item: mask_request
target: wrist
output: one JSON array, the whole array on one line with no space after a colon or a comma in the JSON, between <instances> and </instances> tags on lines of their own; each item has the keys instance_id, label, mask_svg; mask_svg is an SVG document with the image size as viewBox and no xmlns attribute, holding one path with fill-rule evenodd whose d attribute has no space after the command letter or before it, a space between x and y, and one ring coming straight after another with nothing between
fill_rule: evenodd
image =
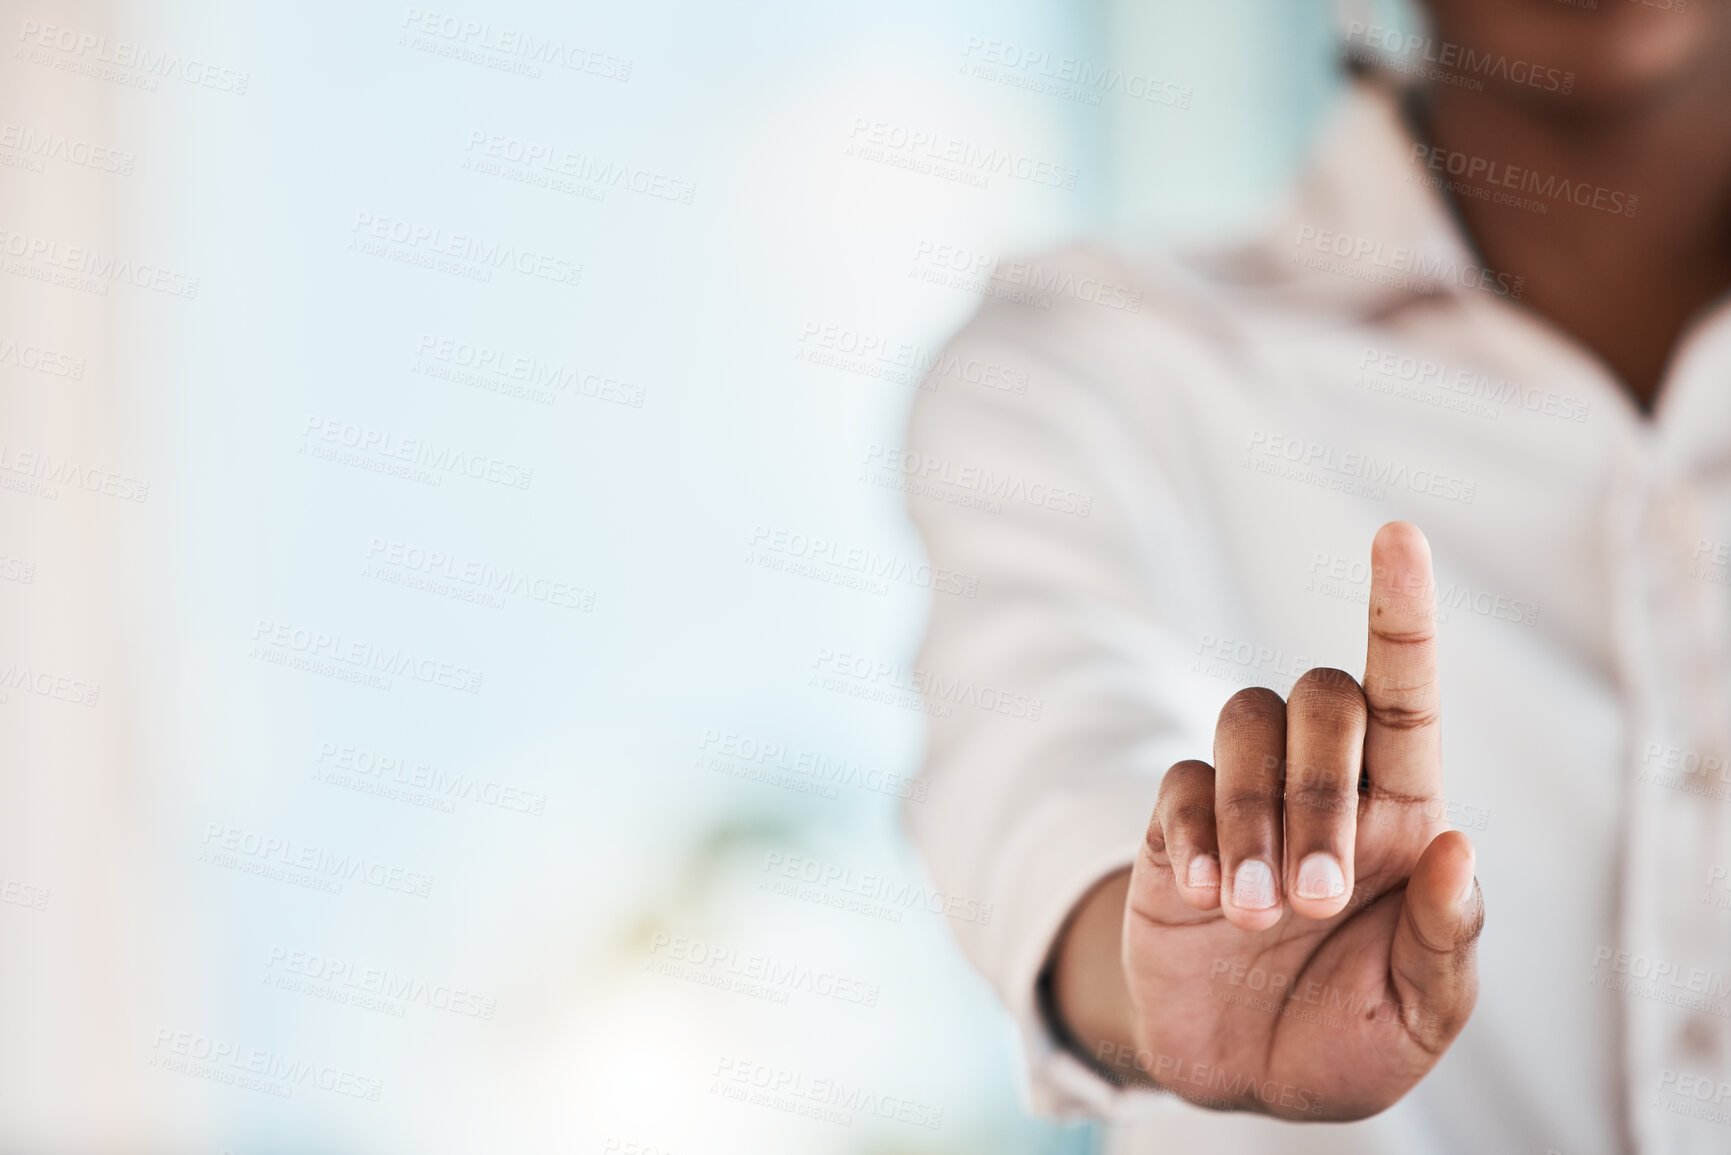
<instances>
[{"instance_id":1,"label":"wrist","mask_svg":"<svg viewBox=\"0 0 1731 1155\"><path fill-rule=\"evenodd\" d=\"M1057 1042L1114 1086L1156 1086L1135 1061L1134 1008L1123 966L1122 933L1131 870L1127 867L1100 881L1077 903L1057 937L1038 989L1040 1007Z\"/></svg>"}]
</instances>

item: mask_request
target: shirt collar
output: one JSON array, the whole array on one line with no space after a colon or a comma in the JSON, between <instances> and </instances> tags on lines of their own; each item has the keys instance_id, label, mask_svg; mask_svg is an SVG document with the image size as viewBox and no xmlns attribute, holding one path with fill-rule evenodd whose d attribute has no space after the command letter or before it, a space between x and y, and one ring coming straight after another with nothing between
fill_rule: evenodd
<instances>
[{"instance_id":1,"label":"shirt collar","mask_svg":"<svg viewBox=\"0 0 1731 1155\"><path fill-rule=\"evenodd\" d=\"M1248 246L1225 256L1223 271L1288 303L1365 315L1380 313L1417 301L1467 293L1518 300L1525 284L1515 271L1486 268L1473 251L1442 192L1429 183L1430 170L1415 162L1415 136L1401 110L1401 95L1372 77L1355 82L1331 119L1310 164L1295 189Z\"/></svg>"}]
</instances>

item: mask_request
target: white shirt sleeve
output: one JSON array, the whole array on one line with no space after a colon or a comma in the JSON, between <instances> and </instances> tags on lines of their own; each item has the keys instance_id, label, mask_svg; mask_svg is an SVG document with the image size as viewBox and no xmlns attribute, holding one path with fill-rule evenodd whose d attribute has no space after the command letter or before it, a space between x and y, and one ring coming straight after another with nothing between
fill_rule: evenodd
<instances>
[{"instance_id":1,"label":"white shirt sleeve","mask_svg":"<svg viewBox=\"0 0 1731 1155\"><path fill-rule=\"evenodd\" d=\"M909 824L939 888L990 907L990 922L954 924L965 952L996 988L1020 1024L1029 1062L1029 1100L1041 1113L1125 1118L1175 1098L1114 1087L1071 1056L1052 1037L1037 1004L1036 986L1056 934L1075 903L1101 878L1130 863L1146 832L1163 770L1186 757L1209 757L1213 716L1229 687L1196 683L1194 622L1216 601L1206 551L1179 492L1182 474L1146 438L1151 419L1180 443L1182 420L1161 420L1162 391L1147 348L1171 335L1161 324L1098 304L1054 295L1048 307L993 299L938 359L915 403L906 450L891 462L935 569L978 579L973 597L937 593L917 671L929 712L927 799L907 806ZM1088 253L1060 258L1081 274L1126 281L1123 272Z\"/></svg>"}]
</instances>

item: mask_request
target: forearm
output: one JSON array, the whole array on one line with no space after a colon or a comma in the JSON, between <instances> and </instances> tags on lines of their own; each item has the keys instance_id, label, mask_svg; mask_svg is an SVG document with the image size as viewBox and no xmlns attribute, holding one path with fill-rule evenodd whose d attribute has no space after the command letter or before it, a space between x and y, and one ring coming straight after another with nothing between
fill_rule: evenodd
<instances>
[{"instance_id":1,"label":"forearm","mask_svg":"<svg viewBox=\"0 0 1731 1155\"><path fill-rule=\"evenodd\" d=\"M1057 1037L1081 1059L1115 1083L1149 1085L1149 1080L1134 1062L1133 1007L1123 968L1122 927L1131 871L1127 867L1101 881L1078 902L1054 946L1048 978L1048 1010Z\"/></svg>"}]
</instances>

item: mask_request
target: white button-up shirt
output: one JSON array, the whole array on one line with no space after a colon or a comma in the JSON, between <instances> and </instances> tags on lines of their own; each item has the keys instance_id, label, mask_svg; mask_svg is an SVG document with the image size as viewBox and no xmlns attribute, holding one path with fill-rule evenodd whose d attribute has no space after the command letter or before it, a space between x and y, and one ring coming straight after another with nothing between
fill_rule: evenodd
<instances>
[{"instance_id":1,"label":"white button-up shirt","mask_svg":"<svg viewBox=\"0 0 1731 1155\"><path fill-rule=\"evenodd\" d=\"M1722 307L1699 319L1676 354L1653 418L1643 416L1596 357L1521 304L1522 270L1485 268L1462 237L1391 96L1365 85L1350 96L1296 198L1255 241L1196 258L1146 258L1082 249L1009 267L917 401L906 450L890 460L936 565L978 577L977 597L938 599L918 665L930 712L929 801L908 814L940 888L992 905L992 921L958 926L963 946L1022 1023L1033 1103L1044 1111L1111 1118L1113 1152L1667 1152L1731 1150L1731 733L1731 323ZM1056 1046L1036 1006L1036 983L1064 917L1096 880L1132 862L1168 765L1209 754L1217 710L1242 685L1286 690L1312 664L1363 671L1370 538L1391 518L1416 522L1432 542L1440 601L1446 819L1473 837L1487 914L1476 1012L1435 1070L1388 1112L1352 1125L1305 1125L1193 1108L1170 1095L1115 1090Z\"/></svg>"}]
</instances>

